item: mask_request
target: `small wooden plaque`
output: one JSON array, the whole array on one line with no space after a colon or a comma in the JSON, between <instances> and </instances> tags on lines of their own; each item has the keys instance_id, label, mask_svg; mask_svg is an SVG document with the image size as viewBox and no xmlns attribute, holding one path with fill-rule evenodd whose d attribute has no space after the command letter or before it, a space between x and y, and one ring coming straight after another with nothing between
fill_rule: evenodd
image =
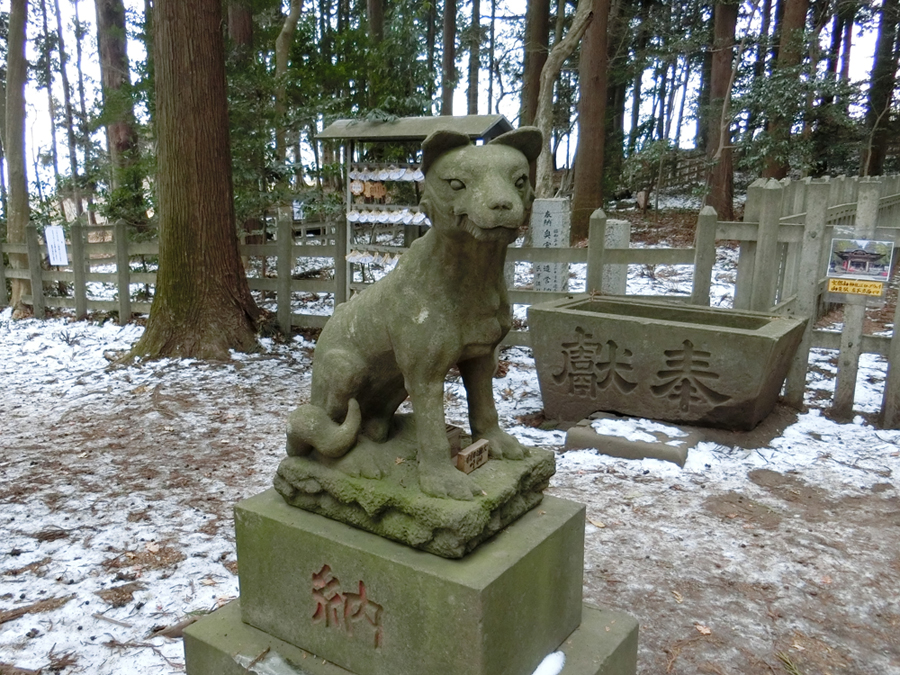
<instances>
[{"instance_id":1,"label":"small wooden plaque","mask_svg":"<svg viewBox=\"0 0 900 675\"><path fill-rule=\"evenodd\" d=\"M456 467L467 475L487 462L489 458L489 442L485 439L481 439L461 450L456 457Z\"/></svg>"}]
</instances>

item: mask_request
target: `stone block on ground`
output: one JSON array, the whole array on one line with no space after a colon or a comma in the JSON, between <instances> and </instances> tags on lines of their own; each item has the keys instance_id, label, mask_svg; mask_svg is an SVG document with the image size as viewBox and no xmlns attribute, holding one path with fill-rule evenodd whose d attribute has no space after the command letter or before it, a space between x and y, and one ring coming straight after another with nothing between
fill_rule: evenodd
<instances>
[{"instance_id":1,"label":"stone block on ground","mask_svg":"<svg viewBox=\"0 0 900 675\"><path fill-rule=\"evenodd\" d=\"M355 675L349 671L244 623L240 619L240 601L234 601L198 621L186 629L184 640L188 675L327 675ZM636 675L638 623L626 613L594 607L584 604L581 625L556 648L565 654L566 663L559 675ZM431 670L424 662L419 673L442 672L438 666ZM387 670L379 675L394 675Z\"/></svg>"},{"instance_id":2,"label":"stone block on ground","mask_svg":"<svg viewBox=\"0 0 900 675\"><path fill-rule=\"evenodd\" d=\"M439 672L443 675L529 675L581 622L584 521L584 506L551 497L465 557L457 561L432 555L286 504L273 489L239 503L235 510L242 618L248 624L360 675L419 675L424 672Z\"/></svg>"},{"instance_id":3,"label":"stone block on ground","mask_svg":"<svg viewBox=\"0 0 900 675\"><path fill-rule=\"evenodd\" d=\"M551 451L533 447L523 460L491 460L468 475L483 493L470 501L464 501L432 497L419 490L416 458L417 444L411 418L398 416L399 431L388 443L375 443L363 437L346 457L336 460L319 457L288 457L281 462L275 480L275 488L289 504L444 557L459 558L540 503L549 480L555 471L555 458Z\"/></svg>"},{"instance_id":4,"label":"stone block on ground","mask_svg":"<svg viewBox=\"0 0 900 675\"><path fill-rule=\"evenodd\" d=\"M638 426L630 435L617 434L614 428L607 430L603 426L613 427L624 418L613 414L597 412L566 430L565 450L593 448L606 455L628 459L639 459L650 458L673 462L683 467L687 459L688 450L705 439L697 430L687 427L666 425L638 418L631 418L631 424Z\"/></svg>"}]
</instances>

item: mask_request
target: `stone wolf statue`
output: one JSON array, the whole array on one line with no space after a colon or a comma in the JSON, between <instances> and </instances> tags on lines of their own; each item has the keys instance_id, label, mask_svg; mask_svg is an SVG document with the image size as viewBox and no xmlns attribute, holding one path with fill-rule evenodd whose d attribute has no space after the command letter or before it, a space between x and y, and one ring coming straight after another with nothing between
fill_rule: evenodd
<instances>
[{"instance_id":1,"label":"stone wolf statue","mask_svg":"<svg viewBox=\"0 0 900 675\"><path fill-rule=\"evenodd\" d=\"M433 226L402 256L396 268L372 286L336 308L318 340L314 358L310 403L298 407L288 418L287 453L292 456L318 454L326 458L351 457L360 434L378 443L389 440L395 411L408 396L411 401L416 435L418 478L421 490L431 496L470 501L479 491L470 478L451 465L451 450L446 434L443 399L445 377L450 368L458 365L467 394L472 440L488 439L492 458L517 460L529 452L513 437L500 429L492 391L492 378L496 365L496 349L512 325L504 274L505 251L528 216L534 196L528 173L543 144L538 129L526 127L501 135L485 145L473 146L465 135L447 131L435 132L423 142L424 193L420 204ZM376 467L358 459L342 469L372 478L381 478Z\"/></svg>"}]
</instances>

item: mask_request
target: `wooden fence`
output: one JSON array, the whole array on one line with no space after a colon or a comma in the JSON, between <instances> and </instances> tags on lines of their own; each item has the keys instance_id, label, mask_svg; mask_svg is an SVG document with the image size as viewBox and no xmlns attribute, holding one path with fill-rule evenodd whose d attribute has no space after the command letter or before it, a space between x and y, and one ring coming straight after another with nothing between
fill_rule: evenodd
<instances>
[{"instance_id":1,"label":"wooden fence","mask_svg":"<svg viewBox=\"0 0 900 675\"><path fill-rule=\"evenodd\" d=\"M708 157L704 151L690 151L684 152L680 151L676 154L673 162L665 165L664 170L658 178L656 190L669 189L684 190L705 184L709 165Z\"/></svg>"},{"instance_id":2,"label":"wooden fence","mask_svg":"<svg viewBox=\"0 0 900 675\"><path fill-rule=\"evenodd\" d=\"M26 232L27 244L1 244L0 251L7 253L25 253L29 259L27 269L5 268L0 257L0 306L7 305L5 278L27 279L33 289L42 288L44 292L25 296L22 302L33 306L35 317L44 317L46 308L73 308L77 318L83 318L89 310L117 312L120 325L128 323L134 313L150 313L151 300L133 300L133 284L156 286L156 272L133 270L134 262L159 254L159 241L129 242L125 222L104 226L86 226L77 221L70 224L69 249L70 266L47 269L46 264L47 251L35 226L29 225ZM278 298L277 318L280 326L322 327L329 316L291 314L291 294L296 293L334 293L338 303L346 300L344 266L339 264L332 279L292 279L293 261L300 257L345 258L346 238L341 227L322 223L299 225L294 223L289 210L283 210L277 220L274 241L261 244L239 244L241 256L276 258L276 276L247 277L251 290L275 292ZM96 282L114 287L114 300L90 299L87 282ZM72 296L54 294L54 281L72 285Z\"/></svg>"},{"instance_id":3,"label":"wooden fence","mask_svg":"<svg viewBox=\"0 0 900 675\"><path fill-rule=\"evenodd\" d=\"M44 293L24 296L23 303L33 305L35 317L44 317L46 308L71 308L79 319L90 310L116 312L121 325L127 324L133 313L150 313L150 300L133 300L132 284L155 285L156 271L135 271L132 266L141 256L158 256L158 241L129 242L125 223L89 228L75 222L70 225L70 266L66 268L46 268L47 249L34 225L28 226L26 245L2 244L0 251L8 253L26 253L29 263L27 269L4 268L0 261L0 307L7 302L4 278L27 279L36 288L44 288ZM292 296L296 293L334 293L336 303L344 302L350 293L359 291L370 284L352 280L352 267L335 263L333 277L324 279L293 279L292 272L298 257L325 258L338 261L345 260L349 248L376 254L400 255L407 247L366 243L356 247L348 239L344 223L297 225L288 210L282 210L277 217L274 240L263 244L239 244L241 256L275 259L274 275L248 278L251 290L275 292L277 300L277 322L286 332L292 327L314 328L323 326L329 316L292 313ZM715 218L702 217L698 231L703 231L704 249L609 249L605 247L606 215L599 209L591 219L589 246L585 248L509 248L507 257L508 262L587 264L587 288L601 289L603 265L628 262L638 264L693 264L709 279L715 258L714 239ZM569 291L540 291L511 287L509 293L512 304L528 305L569 296ZM89 299L87 281L108 284L115 288L115 300ZM513 331L506 343L528 346L530 342L527 331ZM54 282L72 284L72 296L53 294ZM104 233L103 241L89 243L87 233ZM691 301L702 302L703 288L698 286Z\"/></svg>"},{"instance_id":4,"label":"wooden fence","mask_svg":"<svg viewBox=\"0 0 900 675\"><path fill-rule=\"evenodd\" d=\"M589 243L587 248L509 248L507 259L512 262L587 264L586 290L601 290L604 265L694 265L692 295L652 296L708 306L717 241L737 241L739 252L734 308L815 318L824 298L824 276L831 237L836 233L900 242L900 176L871 179L843 178L819 181L757 181L749 187L744 222L718 221L714 210L706 206L699 214L693 248L612 248L605 246L606 216L600 209L591 217ZM112 241L87 242L87 228L73 222L71 233L71 268L48 270L41 265L46 252L34 227L28 227L27 245L2 244L1 251L28 255L28 269L9 269L0 264L0 305L6 304L5 278L29 279L33 288L43 288L49 282L73 283L74 297L58 297L41 293L23 300L34 305L35 316L43 316L45 307L72 307L79 318L92 309L118 312L119 323L128 323L133 312L149 313L150 302L132 300L131 284L155 284L155 273L131 270L134 258L158 255L158 242L129 243L124 223L105 228L113 230ZM293 279L292 271L298 257L323 257L342 262L348 253L348 237L344 222L297 227L288 208L278 214L274 242L240 245L241 255L275 258L276 277L249 277L250 289L276 293L278 325L287 332L292 327L322 327L329 316L294 314L290 303L295 292L333 293L337 304L346 300L349 293L365 286L349 277L348 265L336 264L331 279ZM864 352L884 356L889 360L882 413L885 426L900 427L900 338L861 334L865 300L846 302L843 332L815 330L811 319L786 384L787 402L802 406L810 348L837 349L841 351L833 411L841 417L851 414L859 356ZM510 302L525 305L565 297L571 293L510 288ZM92 281L115 285L116 300L88 300L86 284ZM511 331L504 343L527 346L531 343L527 331ZM365 248L399 255L405 247L374 245ZM115 271L96 269L101 265L115 267Z\"/></svg>"}]
</instances>

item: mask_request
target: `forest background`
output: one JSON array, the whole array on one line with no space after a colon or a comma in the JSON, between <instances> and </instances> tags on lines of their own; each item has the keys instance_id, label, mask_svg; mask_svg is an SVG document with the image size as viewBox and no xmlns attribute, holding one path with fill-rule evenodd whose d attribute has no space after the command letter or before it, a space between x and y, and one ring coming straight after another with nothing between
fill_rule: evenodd
<instances>
[{"instance_id":1,"label":"forest background","mask_svg":"<svg viewBox=\"0 0 900 675\"><path fill-rule=\"evenodd\" d=\"M734 217L734 185L761 176L876 175L897 169L900 141L896 78L900 51L900 0L771 0L669 3L652 0L482 0L426 2L407 0L202 0L183 12L167 0L145 0L142 6L118 0L14 0L0 15L2 102L1 240L24 242L24 223L63 224L75 219L127 221L135 238L155 236L167 214L165 180L188 202L204 203L201 192L226 209L182 220L181 229L204 229L203 219L225 222L228 239L238 230L252 231L279 204L302 201L307 218L332 217L343 213L339 148L314 140L318 132L338 117L385 120L401 116L504 113L515 125L536 124L546 130L547 143L537 175L539 196L572 196L572 242L586 237L588 215L607 200L648 186L662 165L691 151L705 156L701 195L725 221ZM184 187L184 178L202 172L177 160L199 150L208 160L201 171L209 176ZM231 299L248 321L257 315L248 294L238 290ZM205 132L223 142L212 152ZM232 337L231 347L250 344L246 337ZM11 299L17 303L17 280L11 280Z\"/></svg>"}]
</instances>

